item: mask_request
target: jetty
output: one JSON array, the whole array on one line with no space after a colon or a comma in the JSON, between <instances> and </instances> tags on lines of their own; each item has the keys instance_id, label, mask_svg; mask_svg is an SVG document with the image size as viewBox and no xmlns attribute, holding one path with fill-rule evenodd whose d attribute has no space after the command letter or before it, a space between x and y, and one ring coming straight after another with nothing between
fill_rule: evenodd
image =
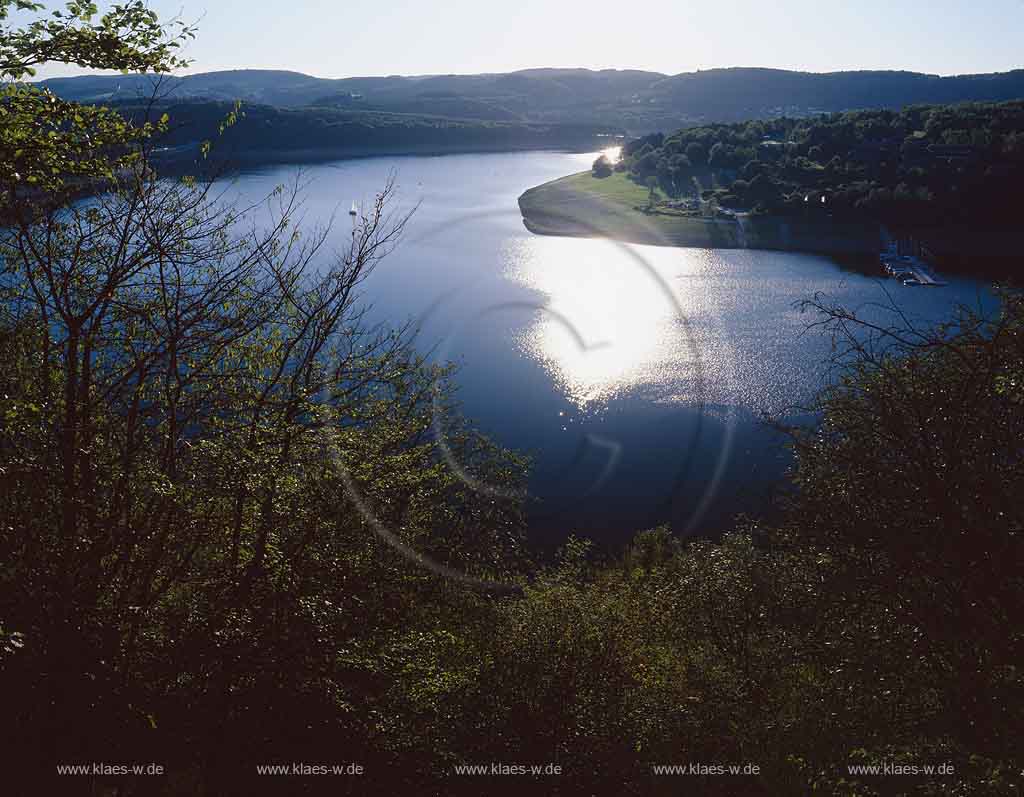
<instances>
[{"instance_id":1,"label":"jetty","mask_svg":"<svg viewBox=\"0 0 1024 797\"><path fill-rule=\"evenodd\" d=\"M892 239L885 250L879 257L880 263L887 274L908 287L921 286L940 287L948 284L937 278L926 261L927 250L916 241L906 242Z\"/></svg>"}]
</instances>

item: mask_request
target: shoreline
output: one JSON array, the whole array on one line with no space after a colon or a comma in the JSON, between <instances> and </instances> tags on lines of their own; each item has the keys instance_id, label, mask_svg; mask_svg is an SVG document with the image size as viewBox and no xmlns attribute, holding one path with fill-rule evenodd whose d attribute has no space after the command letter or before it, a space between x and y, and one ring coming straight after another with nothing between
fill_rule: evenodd
<instances>
[{"instance_id":1,"label":"shoreline","mask_svg":"<svg viewBox=\"0 0 1024 797\"><path fill-rule=\"evenodd\" d=\"M603 195L579 188L590 173L580 172L529 189L517 198L524 224L530 232L541 235L608 238L629 243L660 246L729 249L761 249L851 256L874 255L881 251L883 238L881 225L872 222L811 220L795 217L745 215L732 219L717 219L642 212L621 195ZM638 187L638 191L646 196L646 190Z\"/></svg>"},{"instance_id":2,"label":"shoreline","mask_svg":"<svg viewBox=\"0 0 1024 797\"><path fill-rule=\"evenodd\" d=\"M883 224L869 220L849 220L741 214L731 220L644 212L639 206L646 202L647 189L620 180L618 185L591 178L589 172L579 172L528 189L517 199L525 228L534 234L552 236L605 238L633 244L678 247L725 249L755 249L806 253L848 258L876 258L883 249L887 237ZM1012 277L1024 270L1021 233L1014 229L946 226L898 229L900 237L912 237L926 244L940 267L959 273L980 273Z\"/></svg>"},{"instance_id":3,"label":"shoreline","mask_svg":"<svg viewBox=\"0 0 1024 797\"><path fill-rule=\"evenodd\" d=\"M229 169L250 169L262 166L297 165L323 163L338 160L353 160L378 157L438 157L450 155L492 154L530 152L551 152L584 153L593 151L594 142L525 142L521 144L463 143L439 143L380 145L346 145L284 149L249 149L212 151L209 164L225 166ZM175 146L168 151L156 153L155 159L163 168L182 169L196 163L199 153L199 143Z\"/></svg>"},{"instance_id":4,"label":"shoreline","mask_svg":"<svg viewBox=\"0 0 1024 797\"><path fill-rule=\"evenodd\" d=\"M804 223L801 219L777 216L762 216L745 222L745 229L739 221L694 218L670 219L665 225L644 216L633 225L617 227L614 231L568 219L526 211L523 215L523 224L533 234L561 237L606 238L632 244L687 248L768 250L830 255L871 256L880 253L882 240L881 227L873 225Z\"/></svg>"}]
</instances>

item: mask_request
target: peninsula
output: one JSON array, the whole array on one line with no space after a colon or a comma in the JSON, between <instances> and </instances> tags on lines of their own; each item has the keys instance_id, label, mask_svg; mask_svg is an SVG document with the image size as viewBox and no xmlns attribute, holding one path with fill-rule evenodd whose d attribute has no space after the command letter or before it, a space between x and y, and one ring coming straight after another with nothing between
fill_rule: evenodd
<instances>
[{"instance_id":1,"label":"peninsula","mask_svg":"<svg viewBox=\"0 0 1024 797\"><path fill-rule=\"evenodd\" d=\"M636 243L676 246L779 249L853 255L875 253L888 235L926 239L941 254L1004 257L1019 250L1019 224L1014 197L1024 175L1024 102L1014 101L836 113L811 118L763 120L685 128L668 135L652 133L600 154L590 171L567 176L527 190L518 200L526 228L540 234L606 237Z\"/></svg>"},{"instance_id":2,"label":"peninsula","mask_svg":"<svg viewBox=\"0 0 1024 797\"><path fill-rule=\"evenodd\" d=\"M842 220L778 216L726 210L696 199L672 200L659 189L642 187L620 171L601 179L589 171L570 175L527 190L518 199L525 226L534 234L583 237L599 237L639 244L721 249L750 248L860 255L876 254L881 244L881 226L869 220Z\"/></svg>"}]
</instances>

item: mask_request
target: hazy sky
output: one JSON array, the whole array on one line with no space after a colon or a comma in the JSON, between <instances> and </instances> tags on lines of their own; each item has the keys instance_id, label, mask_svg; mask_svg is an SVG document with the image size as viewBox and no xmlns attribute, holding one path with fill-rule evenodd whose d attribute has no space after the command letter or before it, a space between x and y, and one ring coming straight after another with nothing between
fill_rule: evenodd
<instances>
[{"instance_id":1,"label":"hazy sky","mask_svg":"<svg viewBox=\"0 0 1024 797\"><path fill-rule=\"evenodd\" d=\"M151 0L151 6L163 15L199 21L199 37L187 50L196 63L191 71L254 67L290 69L324 77L367 75L495 72L542 66L647 69L671 74L714 67L760 66L820 71L851 69L903 69L943 74L1002 71L1024 66L1024 0L766 0L757 3L746 0L646 0L637 3L572 0L395 0L340 2L329 0ZM67 70L47 69L44 76L67 74Z\"/></svg>"}]
</instances>

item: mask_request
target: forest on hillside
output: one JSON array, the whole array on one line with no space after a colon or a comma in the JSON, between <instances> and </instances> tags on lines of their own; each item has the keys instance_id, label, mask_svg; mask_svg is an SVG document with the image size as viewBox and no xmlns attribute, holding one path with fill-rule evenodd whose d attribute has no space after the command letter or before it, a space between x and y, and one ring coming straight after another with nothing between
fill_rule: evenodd
<instances>
[{"instance_id":1,"label":"forest on hillside","mask_svg":"<svg viewBox=\"0 0 1024 797\"><path fill-rule=\"evenodd\" d=\"M684 128L670 134L653 134L628 142L615 169L626 172L642 183L652 179L671 198L697 194L726 207L773 214L873 218L895 226L979 225L983 227L1020 228L1020 211L1016 196L1024 177L1024 101L933 106L912 106L899 110L867 110L796 119L786 118ZM610 173L611 164L595 163L595 173Z\"/></svg>"},{"instance_id":2,"label":"forest on hillside","mask_svg":"<svg viewBox=\"0 0 1024 797\"><path fill-rule=\"evenodd\" d=\"M462 151L576 148L584 151L595 149L623 131L582 124L553 124L450 118L440 115L392 113L322 107L298 109L208 101L175 102L133 101L109 105L138 126L167 113L170 123L159 141L162 158L193 164L202 142L214 138L218 141L217 159L226 163L288 161L351 154L384 153L420 153ZM231 113L237 122L221 130L221 121Z\"/></svg>"},{"instance_id":3,"label":"forest on hillside","mask_svg":"<svg viewBox=\"0 0 1024 797\"><path fill-rule=\"evenodd\" d=\"M67 100L92 103L136 102L155 93L175 103L240 100L249 105L267 105L283 108L332 108L350 111L443 116L456 119L584 125L627 129L636 133L670 130L680 126L786 116L798 117L863 108L899 108L912 104L944 104L971 101L995 102L1024 98L1024 70L987 74L944 76L901 71L860 71L817 73L757 68L711 69L674 75L631 69L576 69L540 68L493 74L323 78L279 70L236 70L180 76L116 75L93 75L45 80L42 85Z\"/></svg>"}]
</instances>

